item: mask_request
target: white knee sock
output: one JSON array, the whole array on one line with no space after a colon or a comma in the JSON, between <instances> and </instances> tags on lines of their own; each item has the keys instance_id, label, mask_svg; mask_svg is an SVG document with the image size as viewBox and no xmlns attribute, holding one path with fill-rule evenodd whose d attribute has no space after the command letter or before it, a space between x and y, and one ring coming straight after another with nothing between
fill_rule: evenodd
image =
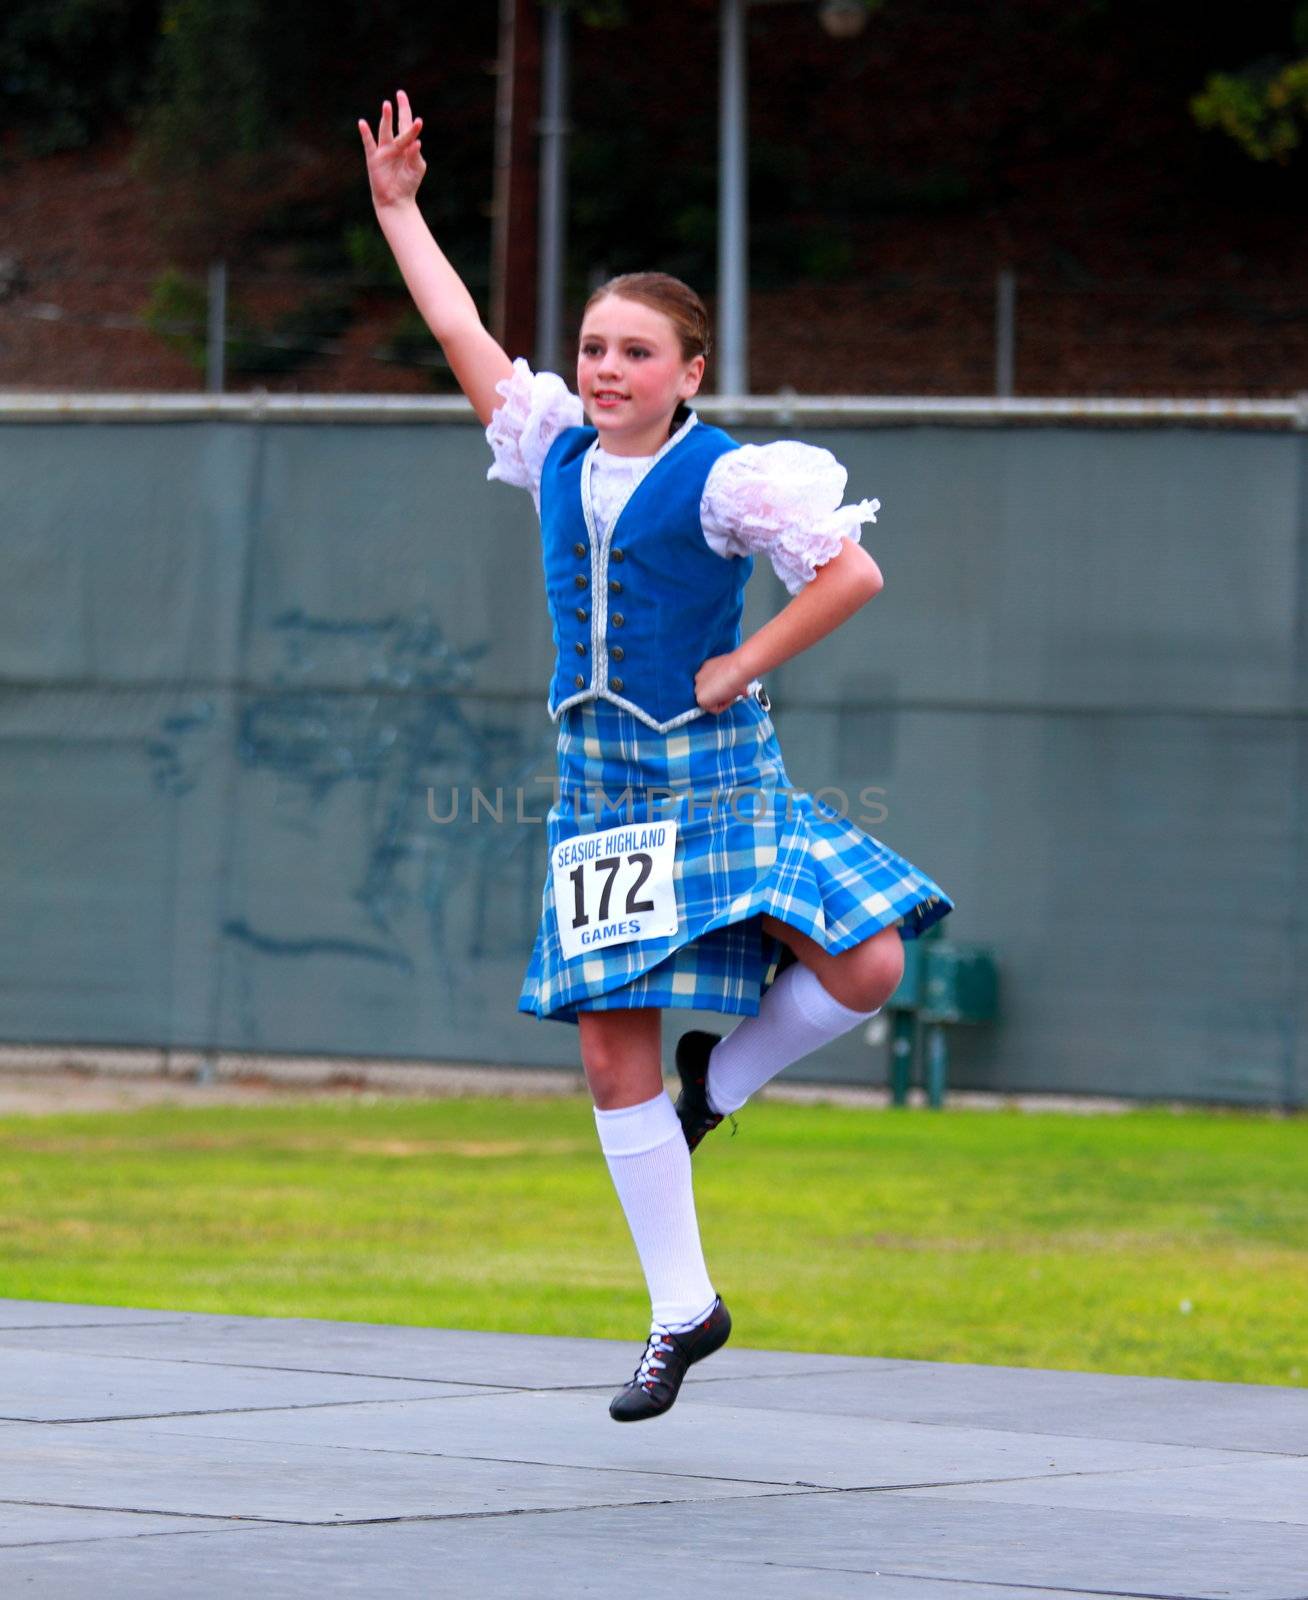
<instances>
[{"instance_id":1,"label":"white knee sock","mask_svg":"<svg viewBox=\"0 0 1308 1600\"><path fill-rule=\"evenodd\" d=\"M612 1110L593 1109L600 1141L640 1259L650 1293L653 1320L669 1330L683 1329L704 1319L717 1297L705 1267L693 1197L690 1154L670 1095L664 1090L647 1102Z\"/></svg>"},{"instance_id":2,"label":"white knee sock","mask_svg":"<svg viewBox=\"0 0 1308 1600\"><path fill-rule=\"evenodd\" d=\"M709 1058L706 1088L710 1106L719 1114L737 1111L755 1091L787 1066L874 1015L882 1008L860 1013L845 1006L832 996L808 967L798 962L786 968L762 997L757 1016L747 1017L714 1047Z\"/></svg>"}]
</instances>

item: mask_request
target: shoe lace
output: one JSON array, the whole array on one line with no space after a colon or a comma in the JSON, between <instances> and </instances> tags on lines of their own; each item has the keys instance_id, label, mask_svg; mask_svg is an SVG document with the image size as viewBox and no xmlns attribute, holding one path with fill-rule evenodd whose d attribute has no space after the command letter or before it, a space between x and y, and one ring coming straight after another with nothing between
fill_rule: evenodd
<instances>
[{"instance_id":1,"label":"shoe lace","mask_svg":"<svg viewBox=\"0 0 1308 1600\"><path fill-rule=\"evenodd\" d=\"M728 1113L728 1117L731 1123L732 1131L732 1137L735 1137L738 1130L736 1120L734 1114Z\"/></svg>"},{"instance_id":2,"label":"shoe lace","mask_svg":"<svg viewBox=\"0 0 1308 1600\"><path fill-rule=\"evenodd\" d=\"M644 1386L655 1381L668 1364L658 1357L673 1352L674 1346L670 1339L670 1330L660 1324L655 1323L648 1338L645 1350L632 1380L635 1385Z\"/></svg>"}]
</instances>

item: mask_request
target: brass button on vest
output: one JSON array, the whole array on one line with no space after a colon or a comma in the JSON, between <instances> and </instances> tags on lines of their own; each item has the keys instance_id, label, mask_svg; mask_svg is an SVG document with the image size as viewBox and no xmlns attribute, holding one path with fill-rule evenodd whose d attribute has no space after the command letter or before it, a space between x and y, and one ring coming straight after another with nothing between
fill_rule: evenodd
<instances>
[{"instance_id":1,"label":"brass button on vest","mask_svg":"<svg viewBox=\"0 0 1308 1600\"><path fill-rule=\"evenodd\" d=\"M583 607L577 607L575 613L578 621L585 622L588 620L588 613Z\"/></svg>"},{"instance_id":2,"label":"brass button on vest","mask_svg":"<svg viewBox=\"0 0 1308 1600\"><path fill-rule=\"evenodd\" d=\"M587 646L582 641L577 641L575 645L576 652L580 655L586 655Z\"/></svg>"},{"instance_id":3,"label":"brass button on vest","mask_svg":"<svg viewBox=\"0 0 1308 1600\"><path fill-rule=\"evenodd\" d=\"M625 559L623 550L614 547L610 552L610 559L615 562L621 562Z\"/></svg>"},{"instance_id":4,"label":"brass button on vest","mask_svg":"<svg viewBox=\"0 0 1308 1600\"><path fill-rule=\"evenodd\" d=\"M621 692L624 686L624 680L620 677L614 677L610 679L611 687L616 691Z\"/></svg>"},{"instance_id":5,"label":"brass button on vest","mask_svg":"<svg viewBox=\"0 0 1308 1600\"><path fill-rule=\"evenodd\" d=\"M584 557L587 553L587 544L580 542L575 542L573 547L575 554L579 557Z\"/></svg>"},{"instance_id":6,"label":"brass button on vest","mask_svg":"<svg viewBox=\"0 0 1308 1600\"><path fill-rule=\"evenodd\" d=\"M613 646L610 652L611 657L615 660L620 661L624 659L625 652L622 646Z\"/></svg>"},{"instance_id":7,"label":"brass button on vest","mask_svg":"<svg viewBox=\"0 0 1308 1600\"><path fill-rule=\"evenodd\" d=\"M618 612L613 612L610 619L614 627L621 627L624 623L624 617L622 613Z\"/></svg>"},{"instance_id":8,"label":"brass button on vest","mask_svg":"<svg viewBox=\"0 0 1308 1600\"><path fill-rule=\"evenodd\" d=\"M574 579L575 586L580 589L585 589L588 585L588 580L586 576L582 574L577 574Z\"/></svg>"},{"instance_id":9,"label":"brass button on vest","mask_svg":"<svg viewBox=\"0 0 1308 1600\"><path fill-rule=\"evenodd\" d=\"M585 685L585 677L581 674L577 674L574 679L575 686L582 689Z\"/></svg>"},{"instance_id":10,"label":"brass button on vest","mask_svg":"<svg viewBox=\"0 0 1308 1600\"><path fill-rule=\"evenodd\" d=\"M622 592L622 583L616 579L609 580L609 588L611 593L616 594Z\"/></svg>"}]
</instances>

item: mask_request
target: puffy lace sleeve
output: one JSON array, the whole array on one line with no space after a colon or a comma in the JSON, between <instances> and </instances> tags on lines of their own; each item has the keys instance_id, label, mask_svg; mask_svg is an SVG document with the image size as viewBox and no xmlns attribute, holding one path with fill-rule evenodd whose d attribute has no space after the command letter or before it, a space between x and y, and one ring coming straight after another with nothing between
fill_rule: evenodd
<instances>
[{"instance_id":1,"label":"puffy lace sleeve","mask_svg":"<svg viewBox=\"0 0 1308 1600\"><path fill-rule=\"evenodd\" d=\"M539 485L545 459L557 435L568 427L583 425L585 418L581 400L569 391L561 377L551 372L533 373L525 358L514 359L512 376L496 383L496 391L504 401L494 412L484 432L495 456L486 478L530 490L539 509Z\"/></svg>"},{"instance_id":2,"label":"puffy lace sleeve","mask_svg":"<svg viewBox=\"0 0 1308 1600\"><path fill-rule=\"evenodd\" d=\"M814 578L817 568L838 554L845 537L860 543L862 522L875 521L880 500L864 500L850 506L841 505L849 474L829 450L797 441L785 440L761 446L746 444L719 457L708 474L701 504L701 521L708 543L720 556L767 555L792 597Z\"/></svg>"}]
</instances>

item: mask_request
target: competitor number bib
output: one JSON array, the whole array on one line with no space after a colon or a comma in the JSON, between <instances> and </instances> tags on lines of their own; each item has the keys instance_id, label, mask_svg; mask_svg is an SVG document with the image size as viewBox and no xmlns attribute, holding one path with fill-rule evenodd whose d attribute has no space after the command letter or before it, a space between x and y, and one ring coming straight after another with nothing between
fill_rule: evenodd
<instances>
[{"instance_id":1,"label":"competitor number bib","mask_svg":"<svg viewBox=\"0 0 1308 1600\"><path fill-rule=\"evenodd\" d=\"M674 879L677 820L617 827L561 841L552 852L551 865L555 913L561 948L566 959L609 945L675 933L679 924Z\"/></svg>"}]
</instances>

